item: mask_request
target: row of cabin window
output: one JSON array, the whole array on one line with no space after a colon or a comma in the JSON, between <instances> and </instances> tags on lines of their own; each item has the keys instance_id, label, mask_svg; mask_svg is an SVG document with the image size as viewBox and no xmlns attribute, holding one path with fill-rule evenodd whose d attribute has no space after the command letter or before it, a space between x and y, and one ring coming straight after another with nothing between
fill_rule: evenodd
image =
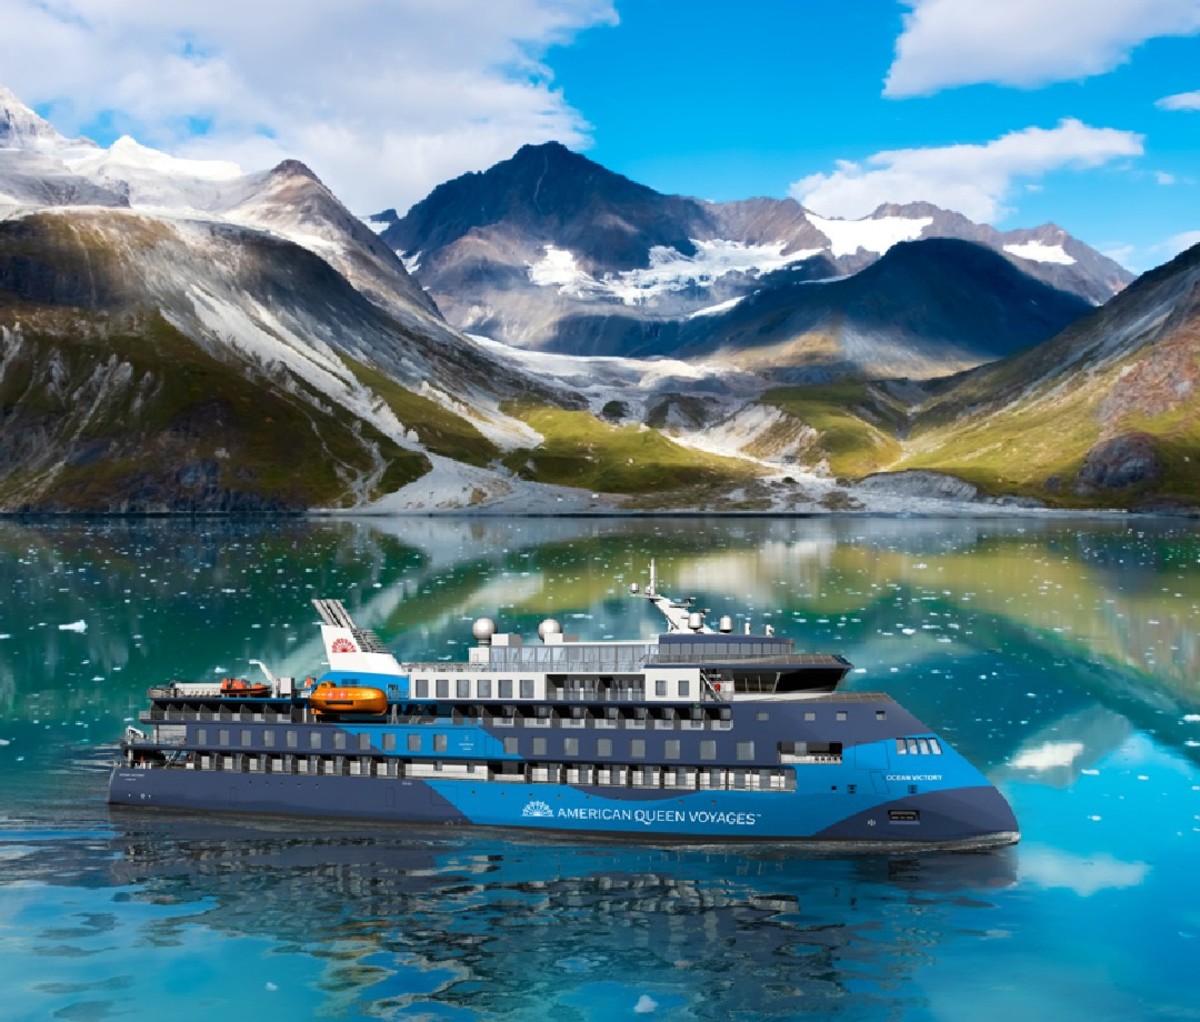
<instances>
[{"instance_id":1,"label":"row of cabin window","mask_svg":"<svg viewBox=\"0 0 1200 1022\"><path fill-rule=\"evenodd\" d=\"M896 752L901 755L941 755L943 750L937 738L895 738Z\"/></svg>"},{"instance_id":2,"label":"row of cabin window","mask_svg":"<svg viewBox=\"0 0 1200 1022\"><path fill-rule=\"evenodd\" d=\"M681 787L707 789L752 789L770 791L786 791L795 789L794 775L789 771L774 769L741 769L644 766L551 763L547 764L527 764L528 773L496 774L488 780L560 781L563 773L567 773L568 783L583 783L627 787ZM211 755L202 753L196 761L200 769L258 772L272 774L344 775L390 777L442 775L449 779L477 780L489 767L483 762L446 764L441 761L412 763L368 757Z\"/></svg>"},{"instance_id":3,"label":"row of cabin window","mask_svg":"<svg viewBox=\"0 0 1200 1022\"><path fill-rule=\"evenodd\" d=\"M450 698L450 679L434 679L434 690L431 697L429 679L415 679L413 697L418 699L435 698L443 699ZM474 699L493 699L492 679L476 679ZM514 679L496 679L496 699L513 699ZM455 699L472 699L471 678L456 678L455 683ZM534 679L519 679L519 699L535 699ZM675 696L679 698L691 698L691 684L689 679L679 679L676 683ZM655 679L654 685L656 697L668 697L669 683L668 679Z\"/></svg>"},{"instance_id":4,"label":"row of cabin window","mask_svg":"<svg viewBox=\"0 0 1200 1022\"><path fill-rule=\"evenodd\" d=\"M444 753L448 751L448 735L435 733L431 735L413 734L406 735L406 751ZM505 755L522 755L522 743L527 743L525 755L544 756L548 754L550 740L544 737L522 738L504 737ZM564 736L561 741L561 756L576 757L581 755L581 738ZM598 758L614 757L614 738L595 738L594 755ZM736 742L736 756L739 761L753 761L755 757L755 744L752 740ZM662 756L667 760L679 760L682 756L682 745L680 739L666 739ZM700 761L714 761L718 758L716 740L702 740L699 744ZM631 759L644 759L646 755L646 739L629 739L627 756ZM337 730L333 735L335 750L348 749L350 734ZM323 732L314 730L309 733L309 747L314 750L323 748ZM372 747L371 734L363 732L356 737L359 751L369 751ZM231 732L227 729L218 729L217 744L222 747L230 747ZM285 731L286 748L299 748L299 737L297 731ZM263 747L275 747L276 733L267 729L261 733ZM382 743L385 751L395 751L396 734L384 734ZM245 729L240 732L241 747L250 747L254 744L252 731ZM196 743L203 746L208 744L208 730L200 727L196 733ZM425 738L431 739L431 748L425 748Z\"/></svg>"},{"instance_id":5,"label":"row of cabin window","mask_svg":"<svg viewBox=\"0 0 1200 1022\"><path fill-rule=\"evenodd\" d=\"M539 737L527 738L505 737L504 750L507 755L525 755L537 757L549 754L548 738ZM590 749L587 754L599 759L606 759L614 756L614 738L596 738L593 753ZM646 739L629 739L627 750L622 758L636 760L646 758ZM678 739L666 739L663 744L663 760L677 761L682 758L682 742ZM736 759L747 762L755 760L755 742L751 740L736 742ZM577 757L581 755L581 739L573 737L563 737L560 753L565 757ZM715 761L717 757L717 742L713 740L701 740L699 744L699 760L704 761Z\"/></svg>"}]
</instances>

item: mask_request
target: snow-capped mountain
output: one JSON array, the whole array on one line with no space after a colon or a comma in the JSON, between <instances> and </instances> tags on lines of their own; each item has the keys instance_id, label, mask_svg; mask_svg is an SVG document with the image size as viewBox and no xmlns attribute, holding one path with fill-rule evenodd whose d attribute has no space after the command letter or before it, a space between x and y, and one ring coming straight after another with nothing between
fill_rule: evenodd
<instances>
[{"instance_id":1,"label":"snow-capped mountain","mask_svg":"<svg viewBox=\"0 0 1200 1022\"><path fill-rule=\"evenodd\" d=\"M758 199L723 204L663 195L609 171L556 143L523 147L515 156L482 173L468 174L440 186L401 218L378 217L382 238L397 249L453 325L525 347L584 354L634 354L715 350L727 345L703 340L730 336L727 318L739 303L784 287L784 293L764 300L777 305L801 281L817 288L865 269L899 243L934 238L954 238L991 248L1028 277L1096 304L1106 300L1132 278L1126 271L1053 225L1003 233L930 205L882 206L869 217L855 221L824 218L790 200ZM1044 321L1021 324L1019 300L1010 315L1010 337L1025 346L1048 337ZM799 336L764 323L756 345L782 350ZM834 336L838 361L845 363L846 347ZM975 364L995 356L982 350L973 356Z\"/></svg>"}]
</instances>

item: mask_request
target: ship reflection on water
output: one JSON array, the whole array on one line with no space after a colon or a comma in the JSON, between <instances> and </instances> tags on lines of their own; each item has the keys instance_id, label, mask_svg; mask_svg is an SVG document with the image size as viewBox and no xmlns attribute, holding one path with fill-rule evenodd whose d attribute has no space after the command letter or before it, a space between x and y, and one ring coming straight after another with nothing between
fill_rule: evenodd
<instances>
[{"instance_id":1,"label":"ship reflection on water","mask_svg":"<svg viewBox=\"0 0 1200 1022\"><path fill-rule=\"evenodd\" d=\"M693 1018L788 1015L801 997L809 1010L831 1010L853 992L859 1000L895 1003L885 992L911 980L913 970L935 953L947 912L960 912L965 899L986 914L989 892L1015 883L1014 855L1007 848L977 855L840 859L797 857L795 848L743 849L522 843L473 832L424 831L405 827L349 830L320 823L214 825L178 815L154 819L115 810L113 881L150 904L194 904L190 919L223 939L253 937L313 957L313 981L338 1011L418 1014L452 1006L507 1018L603 1018L640 1009L677 1007ZM182 918L177 913L142 938L156 942L180 929Z\"/></svg>"}]
</instances>

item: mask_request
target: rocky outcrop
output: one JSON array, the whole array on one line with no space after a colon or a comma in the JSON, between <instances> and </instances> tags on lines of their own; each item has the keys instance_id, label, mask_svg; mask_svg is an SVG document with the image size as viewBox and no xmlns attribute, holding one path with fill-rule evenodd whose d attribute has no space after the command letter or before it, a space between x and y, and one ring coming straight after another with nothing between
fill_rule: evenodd
<instances>
[{"instance_id":1,"label":"rocky outcrop","mask_svg":"<svg viewBox=\"0 0 1200 1022\"><path fill-rule=\"evenodd\" d=\"M1110 438L1098 443L1089 451L1077 476L1076 491L1081 494L1104 490L1119 490L1158 480L1162 474L1162 466L1156 453L1154 439L1146 433L1131 433Z\"/></svg>"}]
</instances>

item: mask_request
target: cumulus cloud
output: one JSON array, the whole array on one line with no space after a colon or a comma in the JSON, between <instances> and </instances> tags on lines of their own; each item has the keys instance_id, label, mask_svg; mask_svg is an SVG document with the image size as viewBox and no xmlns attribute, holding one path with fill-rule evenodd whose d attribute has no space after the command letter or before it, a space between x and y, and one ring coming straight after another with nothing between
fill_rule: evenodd
<instances>
[{"instance_id":1,"label":"cumulus cloud","mask_svg":"<svg viewBox=\"0 0 1200 1022\"><path fill-rule=\"evenodd\" d=\"M1200 110L1200 90L1171 95L1158 100L1155 105L1160 109L1172 111L1193 111Z\"/></svg>"},{"instance_id":2,"label":"cumulus cloud","mask_svg":"<svg viewBox=\"0 0 1200 1022\"><path fill-rule=\"evenodd\" d=\"M870 214L880 203L926 201L955 210L978 222L992 222L1007 212L1002 204L1019 180L1036 178L1052 170L1096 168L1118 158L1137 156L1143 153L1143 135L1110 128L1095 128L1073 119L1065 119L1052 129L1033 127L1013 132L986 143L881 151L860 162L840 160L832 173L815 173L793 183L788 191L804 206L826 216L857 218Z\"/></svg>"},{"instance_id":3,"label":"cumulus cloud","mask_svg":"<svg viewBox=\"0 0 1200 1022\"><path fill-rule=\"evenodd\" d=\"M1033 846L1025 849L1021 857L1020 870L1023 879L1044 888L1066 888L1081 897L1089 897L1100 891L1136 887L1144 883L1150 872L1150 866L1142 861L1124 862L1104 852L1085 857L1046 847Z\"/></svg>"},{"instance_id":4,"label":"cumulus cloud","mask_svg":"<svg viewBox=\"0 0 1200 1022\"><path fill-rule=\"evenodd\" d=\"M905 15L893 63L886 78L884 94L891 97L926 95L945 88L985 82L1022 87L1030 87L1106 73L1126 61L1134 46L1158 36L1186 36L1200 31L1200 6L1192 0L1012 0L988 3L971 0L909 0L910 12Z\"/></svg>"},{"instance_id":5,"label":"cumulus cloud","mask_svg":"<svg viewBox=\"0 0 1200 1022\"><path fill-rule=\"evenodd\" d=\"M263 168L287 156L305 160L355 211L372 212L391 204L402 210L442 180L510 156L521 144L557 139L575 147L587 144L588 125L555 86L540 58L547 48L590 26L617 23L612 0L294 0L285 7L235 0L207 0L203 5L167 0L0 0L0 76L26 102L46 109L58 130L71 135L100 123L180 155L236 159L249 169Z\"/></svg>"}]
</instances>

